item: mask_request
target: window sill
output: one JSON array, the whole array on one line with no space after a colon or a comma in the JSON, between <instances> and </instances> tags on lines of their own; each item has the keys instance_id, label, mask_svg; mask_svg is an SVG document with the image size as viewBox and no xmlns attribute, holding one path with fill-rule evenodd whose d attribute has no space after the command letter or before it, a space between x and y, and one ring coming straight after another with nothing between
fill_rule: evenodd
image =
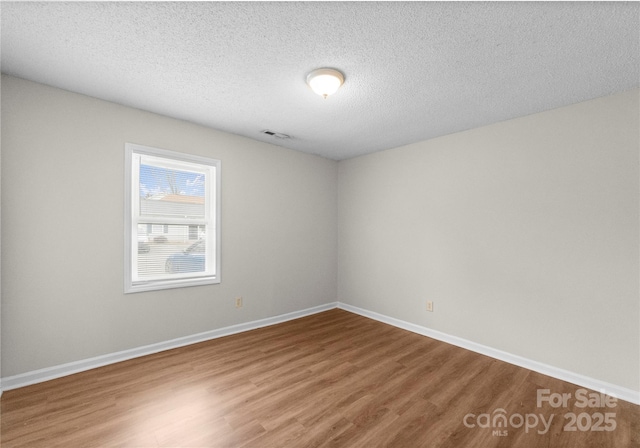
<instances>
[{"instance_id":1,"label":"window sill","mask_svg":"<svg viewBox=\"0 0 640 448\"><path fill-rule=\"evenodd\" d=\"M209 277L167 280L161 280L141 282L136 282L130 285L126 285L125 290L125 294L149 291L170 289L215 284L220 284L220 278L215 276L213 277Z\"/></svg>"}]
</instances>

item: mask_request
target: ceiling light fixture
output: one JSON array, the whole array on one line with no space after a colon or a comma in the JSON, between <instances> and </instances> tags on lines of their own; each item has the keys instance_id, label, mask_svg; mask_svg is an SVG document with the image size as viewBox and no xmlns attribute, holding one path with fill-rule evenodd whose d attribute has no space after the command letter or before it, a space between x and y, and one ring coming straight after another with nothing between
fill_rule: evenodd
<instances>
[{"instance_id":1,"label":"ceiling light fixture","mask_svg":"<svg viewBox=\"0 0 640 448\"><path fill-rule=\"evenodd\" d=\"M308 74L307 79L308 84L314 92L322 96L326 99L328 95L330 95L336 92L344 82L344 77L342 73L334 69L328 68L321 68L315 70Z\"/></svg>"}]
</instances>

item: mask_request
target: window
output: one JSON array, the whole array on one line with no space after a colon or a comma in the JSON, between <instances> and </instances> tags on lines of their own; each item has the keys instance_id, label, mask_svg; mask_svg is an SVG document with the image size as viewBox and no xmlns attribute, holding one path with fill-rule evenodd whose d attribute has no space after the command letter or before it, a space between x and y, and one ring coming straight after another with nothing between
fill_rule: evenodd
<instances>
[{"instance_id":1,"label":"window","mask_svg":"<svg viewBox=\"0 0 640 448\"><path fill-rule=\"evenodd\" d=\"M125 147L126 159L125 212L125 293L151 290L220 283L220 160L211 159L127 143Z\"/></svg>"}]
</instances>

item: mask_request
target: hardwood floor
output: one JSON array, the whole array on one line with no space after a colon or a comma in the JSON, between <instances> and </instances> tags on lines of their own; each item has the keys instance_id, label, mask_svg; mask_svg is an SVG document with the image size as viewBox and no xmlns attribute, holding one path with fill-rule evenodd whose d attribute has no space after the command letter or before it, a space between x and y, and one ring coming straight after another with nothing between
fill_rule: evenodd
<instances>
[{"instance_id":1,"label":"hardwood floor","mask_svg":"<svg viewBox=\"0 0 640 448\"><path fill-rule=\"evenodd\" d=\"M616 407L578 407L577 386L337 309L282 324L143 357L4 393L1 400L1 442L3 447L251 447L536 447L640 447L640 407L618 400ZM570 393L566 407L537 406L537 393L541 388L555 394ZM506 426L499 427L491 423L498 414L505 414ZM579 416L574 426L564 415L572 412ZM615 413L599 424L596 414ZM591 431L587 429L613 427L613 431ZM565 431L566 424L577 431Z\"/></svg>"}]
</instances>

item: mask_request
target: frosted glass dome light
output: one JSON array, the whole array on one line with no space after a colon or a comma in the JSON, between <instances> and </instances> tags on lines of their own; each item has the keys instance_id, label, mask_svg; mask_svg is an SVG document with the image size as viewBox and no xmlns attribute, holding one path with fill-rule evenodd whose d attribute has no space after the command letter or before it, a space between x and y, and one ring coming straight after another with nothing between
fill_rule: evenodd
<instances>
[{"instance_id":1,"label":"frosted glass dome light","mask_svg":"<svg viewBox=\"0 0 640 448\"><path fill-rule=\"evenodd\" d=\"M322 96L326 99L328 95L330 95L336 92L344 82L344 77L342 73L334 69L326 68L321 68L315 70L308 74L307 79L307 83L315 93Z\"/></svg>"}]
</instances>

